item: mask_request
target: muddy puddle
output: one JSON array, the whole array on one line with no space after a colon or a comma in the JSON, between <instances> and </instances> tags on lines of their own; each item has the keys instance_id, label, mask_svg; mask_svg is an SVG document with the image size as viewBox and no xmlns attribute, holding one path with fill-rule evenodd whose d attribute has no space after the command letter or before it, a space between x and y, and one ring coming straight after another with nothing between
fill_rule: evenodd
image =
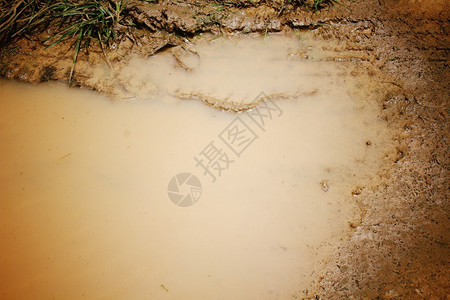
<instances>
[{"instance_id":1,"label":"muddy puddle","mask_svg":"<svg viewBox=\"0 0 450 300\"><path fill-rule=\"evenodd\" d=\"M133 56L115 64L99 63L83 70L80 76L88 78L85 83L99 90L108 92L118 99L162 99L168 97L180 99L197 99L215 108L233 111L244 111L257 106L262 100L279 99L293 99L314 94L320 88L342 79L338 75L346 74L346 69L322 60L325 56L323 48L325 44L312 40L311 34L298 32L297 34L274 34L263 37L259 35L216 36L205 34L195 37L191 42L184 45L164 49L156 55L146 58ZM263 91L266 97L257 97Z\"/></svg>"},{"instance_id":2,"label":"muddy puddle","mask_svg":"<svg viewBox=\"0 0 450 300\"><path fill-rule=\"evenodd\" d=\"M1 296L6 299L52 298L131 299L285 299L302 295L316 283L322 266L335 248L346 240L353 225L358 223L363 212L359 206L359 199L378 179L378 169L389 140L389 134L378 114L379 109L343 67L335 63L299 59L299 40L284 37L280 39L250 39L245 42L222 38L210 42L200 41L192 51L180 49L185 69L169 51L147 60L131 60L120 77L135 81L133 99L114 101L90 91L68 88L60 83L48 83L35 86L0 80L0 236L2 243L0 261ZM261 101L259 106L250 111L238 114L214 109L200 101L187 101L180 98L198 99L202 97L221 99L221 107L232 102L247 105ZM257 45L261 50L249 54Z\"/></svg>"}]
</instances>

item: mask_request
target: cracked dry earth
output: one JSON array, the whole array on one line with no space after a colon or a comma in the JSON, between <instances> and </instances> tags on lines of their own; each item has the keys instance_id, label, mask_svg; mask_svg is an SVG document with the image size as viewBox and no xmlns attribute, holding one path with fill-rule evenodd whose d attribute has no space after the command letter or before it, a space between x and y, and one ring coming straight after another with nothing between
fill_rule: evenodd
<instances>
[{"instance_id":1,"label":"cracked dry earth","mask_svg":"<svg viewBox=\"0 0 450 300\"><path fill-rule=\"evenodd\" d=\"M94 89L118 98L151 97L154 89L145 85L145 78L134 79L126 75L132 58L168 54L173 55L181 68L189 69L189 56L195 56L194 44L198 35L234 35L240 33L258 33L263 34L280 32L305 36L305 46L302 52L296 53L298 59L304 60L337 61L352 67L351 77L367 76L374 79L380 116L396 134L393 143L394 152L386 155L384 167L379 176L379 184L355 191L354 198L363 210L360 219L349 224L349 236L326 261L320 274L316 274L310 289L300 291L291 298L356 299L446 299L450 298L449 249L448 156L449 37L450 27L448 2L443 0L432 1L410 0L361 0L323 9L315 13L282 5L282 1L247 6L244 1L226 1L229 5L219 7L206 1L164 1L158 4L130 1L126 15L139 26L128 31L104 54L94 47L80 55L75 70L75 85ZM27 36L0 49L0 73L2 77L35 83L52 80L66 81L70 71L72 56L67 44L56 45L50 52L38 41L50 32L37 36ZM255 103L244 103L211 95L191 96L180 93L179 98L196 98L216 108L237 111L255 107Z\"/></svg>"}]
</instances>

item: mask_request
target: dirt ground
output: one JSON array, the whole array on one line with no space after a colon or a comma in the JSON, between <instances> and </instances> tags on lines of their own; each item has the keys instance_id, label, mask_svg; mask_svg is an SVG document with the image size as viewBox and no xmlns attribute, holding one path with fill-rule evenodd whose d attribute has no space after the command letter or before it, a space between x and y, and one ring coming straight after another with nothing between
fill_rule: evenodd
<instances>
[{"instance_id":1,"label":"dirt ground","mask_svg":"<svg viewBox=\"0 0 450 300\"><path fill-rule=\"evenodd\" d=\"M189 39L202 32L222 34L258 32L263 33L296 30L311 30L318 40L338 42L339 47L322 49L329 60L344 60L357 65L354 77L359 73L372 76L381 83L380 117L386 120L396 133L397 152L386 157L387 164L379 179L380 184L355 195L355 201L360 201L365 212L359 224L350 224L351 235L326 264L323 274L319 274L310 291L301 291L310 298L333 299L353 298L364 299L450 299L450 273L448 179L448 139L449 53L450 13L448 1L396 0L362 0L326 7L315 13L306 7L295 8L280 1L255 1L257 5L248 5L247 1L221 1L221 4L199 1L163 1L159 3L130 1L125 16L135 23L136 27L126 29L119 40L105 54L98 46L80 54L75 71L75 84L110 93L115 83L108 84L91 81L93 74L88 72L89 65L106 60L112 68L125 63L130 55L149 56L176 45L189 45ZM26 36L0 49L0 73L3 77L36 83L51 80L66 81L71 68L72 53L66 44L59 44L49 51L38 41L51 33L45 32L39 35Z\"/></svg>"}]
</instances>

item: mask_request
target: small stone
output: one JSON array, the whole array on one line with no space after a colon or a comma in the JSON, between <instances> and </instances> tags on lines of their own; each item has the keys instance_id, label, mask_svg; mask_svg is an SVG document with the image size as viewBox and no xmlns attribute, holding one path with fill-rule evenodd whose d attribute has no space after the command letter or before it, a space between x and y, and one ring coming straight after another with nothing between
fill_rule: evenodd
<instances>
[{"instance_id":1,"label":"small stone","mask_svg":"<svg viewBox=\"0 0 450 300\"><path fill-rule=\"evenodd\" d=\"M352 191L352 196L357 196L361 195L363 188L361 187L357 187L356 189Z\"/></svg>"},{"instance_id":2,"label":"small stone","mask_svg":"<svg viewBox=\"0 0 450 300\"><path fill-rule=\"evenodd\" d=\"M322 180L320 183L321 187L324 192L327 192L329 189L328 181L326 180Z\"/></svg>"}]
</instances>

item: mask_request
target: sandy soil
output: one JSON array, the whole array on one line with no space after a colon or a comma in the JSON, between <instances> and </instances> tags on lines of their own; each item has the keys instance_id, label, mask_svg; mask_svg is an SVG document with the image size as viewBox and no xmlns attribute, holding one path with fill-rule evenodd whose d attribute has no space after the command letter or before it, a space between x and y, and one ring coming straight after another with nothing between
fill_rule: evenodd
<instances>
[{"instance_id":1,"label":"sandy soil","mask_svg":"<svg viewBox=\"0 0 450 300\"><path fill-rule=\"evenodd\" d=\"M311 31L315 38L311 43L317 42L323 60L339 60L354 65L354 76L372 76L383 97L379 99L380 117L386 120L394 132L398 132L396 152L386 157L387 164L378 186L355 194L355 199L361 202L366 212L359 223L350 224L351 235L348 241L336 251L309 291L304 291L311 297L330 299L344 298L385 299L448 299L450 294L449 277L449 205L447 200L448 190L448 96L449 84L448 51L450 26L449 21L449 9L446 1L399 0L395 1L362 0L355 2L344 2L344 6L328 7L317 13L276 4L244 7L240 1L225 1L234 5L221 8L204 1L176 5L167 0L161 4L143 4L138 1L130 1L128 16L140 25L138 29L128 31L106 54L107 64L101 49L92 48L89 53L80 55L75 72L76 85L83 86L124 97L134 92L127 82L107 81L91 81L98 74L90 71L90 66L103 63L112 77L134 56L150 56L164 49L189 45L189 39L203 32L230 34L237 31L244 32ZM39 41L40 36L27 36L0 49L0 74L4 77L36 83L51 80L66 80L71 66L72 53L65 44L58 45L49 53Z\"/></svg>"}]
</instances>

